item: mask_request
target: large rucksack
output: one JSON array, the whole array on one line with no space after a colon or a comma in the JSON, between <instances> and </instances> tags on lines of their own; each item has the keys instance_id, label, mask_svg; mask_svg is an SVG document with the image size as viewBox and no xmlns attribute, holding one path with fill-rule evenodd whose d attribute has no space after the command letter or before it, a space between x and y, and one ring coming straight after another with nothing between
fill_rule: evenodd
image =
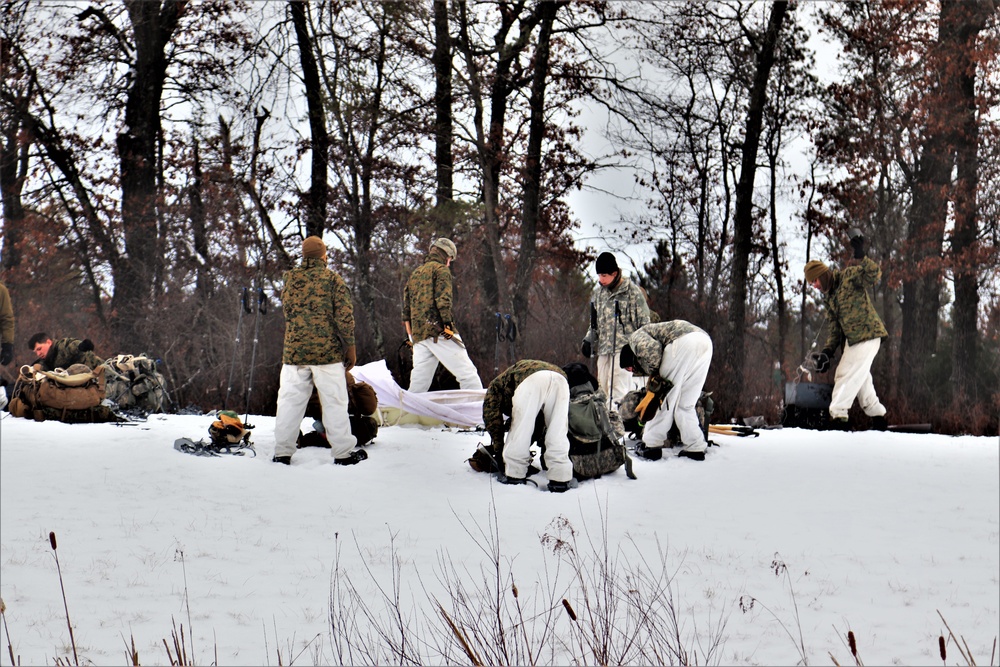
<instances>
[{"instance_id":1,"label":"large rucksack","mask_svg":"<svg viewBox=\"0 0 1000 667\"><path fill-rule=\"evenodd\" d=\"M40 420L53 419L69 423L113 421L117 419L110 409L102 404L105 394L105 380L102 366L93 371L84 364L75 364L69 368L52 371L37 371L26 365L21 368L12 395L8 409L12 415Z\"/></svg>"},{"instance_id":2,"label":"large rucksack","mask_svg":"<svg viewBox=\"0 0 1000 667\"><path fill-rule=\"evenodd\" d=\"M580 480L591 479L613 472L624 465L628 476L635 479L630 460L622 442L624 431L618 414L608 411L606 394L589 382L570 387L570 396L568 438L570 445L569 457L572 463L574 477Z\"/></svg>"},{"instance_id":3,"label":"large rucksack","mask_svg":"<svg viewBox=\"0 0 1000 667\"><path fill-rule=\"evenodd\" d=\"M167 397L164 377L157 368L156 361L143 355L136 356L125 354L121 354L104 361L106 383L105 394L120 411L148 414L164 412L167 405Z\"/></svg>"}]
</instances>

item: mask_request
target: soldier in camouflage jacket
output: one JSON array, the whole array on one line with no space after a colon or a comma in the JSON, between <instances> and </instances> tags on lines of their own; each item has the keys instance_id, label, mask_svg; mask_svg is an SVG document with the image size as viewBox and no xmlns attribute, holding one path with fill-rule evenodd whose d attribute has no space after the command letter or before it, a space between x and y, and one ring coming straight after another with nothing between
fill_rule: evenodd
<instances>
[{"instance_id":1,"label":"soldier in camouflage jacket","mask_svg":"<svg viewBox=\"0 0 1000 667\"><path fill-rule=\"evenodd\" d=\"M701 396L713 354L713 344L708 334L697 326L681 319L647 325L634 332L621 352L621 365L649 378L646 397L636 410L641 414L652 401L662 401L662 405L644 426L642 444L635 450L638 456L655 460L660 458L671 427L676 423L679 431L682 445L678 455L697 460L704 460L707 443L697 416L696 403Z\"/></svg>"},{"instance_id":2,"label":"soldier in camouflage jacket","mask_svg":"<svg viewBox=\"0 0 1000 667\"><path fill-rule=\"evenodd\" d=\"M93 370L102 364L103 360L95 355L93 343L88 339L81 340L70 338L64 338L54 341L43 331L32 336L28 342L29 349L33 350L37 357L34 369L40 371L53 371L58 368L66 369L75 364L84 364Z\"/></svg>"},{"instance_id":3,"label":"soldier in camouflage jacket","mask_svg":"<svg viewBox=\"0 0 1000 667\"><path fill-rule=\"evenodd\" d=\"M591 325L584 339L581 351L585 357L597 356L597 374L601 389L611 398L609 408L616 410L621 400L628 391L634 388L632 373L619 368L619 353L632 333L650 322L650 311L645 298L640 288L623 275L613 254L605 252L598 257L596 262L599 284L594 290L591 303ZM615 387L609 387L613 379Z\"/></svg>"},{"instance_id":4,"label":"soldier in camouflage jacket","mask_svg":"<svg viewBox=\"0 0 1000 667\"><path fill-rule=\"evenodd\" d=\"M828 325L830 330L823 352L812 355L818 372L826 372L837 349L843 345L843 353L836 371L829 412L832 428L846 430L849 410L856 397L863 411L871 417L873 426L881 431L886 428L886 409L877 396L871 374L871 367L881 345L881 339L889 335L867 292L881 279L881 269L872 259L864 256L864 238L857 232L851 240L855 258L861 262L841 270L832 270L820 261L814 260L805 265L805 281L823 293Z\"/></svg>"},{"instance_id":5,"label":"soldier in camouflage jacket","mask_svg":"<svg viewBox=\"0 0 1000 667\"><path fill-rule=\"evenodd\" d=\"M521 360L498 375L490 384L483 403L483 416L486 429L490 435L495 455L502 454L505 468L505 481L509 483L524 483L532 457L529 451L536 418L541 412L546 425L544 457L551 491L564 491L572 477L572 464L569 458L568 423L570 392L565 372L553 364L536 360ZM505 443L504 432L504 415L510 415L510 430Z\"/></svg>"},{"instance_id":6,"label":"soldier in camouflage jacket","mask_svg":"<svg viewBox=\"0 0 1000 667\"><path fill-rule=\"evenodd\" d=\"M326 248L321 239L312 235L303 241L303 258L301 266L285 272L282 302L286 325L275 425L275 462L289 464L296 447L301 425L314 385L322 406L323 425L335 464L352 465L367 458L366 451L353 451L357 441L350 431L346 372L356 364L353 306L349 291L342 277L326 266Z\"/></svg>"},{"instance_id":7,"label":"soldier in camouflage jacket","mask_svg":"<svg viewBox=\"0 0 1000 667\"><path fill-rule=\"evenodd\" d=\"M404 289L402 304L402 320L413 349L413 366L410 378L409 392L428 392L439 361L453 374L462 389L482 390L483 386L477 370L472 362L455 326L452 309L453 295L452 275L449 266L457 255L457 248L450 239L439 238L432 245L426 261L412 273Z\"/></svg>"}]
</instances>

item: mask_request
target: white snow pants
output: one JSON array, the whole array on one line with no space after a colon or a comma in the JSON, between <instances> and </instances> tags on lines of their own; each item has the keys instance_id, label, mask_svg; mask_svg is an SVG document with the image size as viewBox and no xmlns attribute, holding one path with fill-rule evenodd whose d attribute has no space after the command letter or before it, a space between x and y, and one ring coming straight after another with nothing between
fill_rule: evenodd
<instances>
[{"instance_id":1,"label":"white snow pants","mask_svg":"<svg viewBox=\"0 0 1000 667\"><path fill-rule=\"evenodd\" d=\"M701 429L695 408L705 383L713 354L712 339L704 332L692 332L682 336L664 348L659 374L674 385L667 394L663 404L651 420L645 424L643 431L643 442L649 447L662 447L672 426L676 420L684 451L703 452L707 450L707 442Z\"/></svg>"},{"instance_id":2,"label":"white snow pants","mask_svg":"<svg viewBox=\"0 0 1000 667\"><path fill-rule=\"evenodd\" d=\"M345 370L343 362L325 365L303 366L284 364L281 369L275 421L275 456L291 456L296 450L296 445L301 425L315 384L322 408L322 420L333 458L345 458L358 442L351 432L348 413L348 395Z\"/></svg>"},{"instance_id":3,"label":"white snow pants","mask_svg":"<svg viewBox=\"0 0 1000 667\"><path fill-rule=\"evenodd\" d=\"M626 393L637 388L641 389L643 385L637 385L632 373L620 367L620 350L614 354L603 354L597 356L597 372L600 389L604 391L605 395L610 397L609 409L618 411L619 405ZM612 393L610 385L612 379L612 368L614 386Z\"/></svg>"},{"instance_id":4,"label":"white snow pants","mask_svg":"<svg viewBox=\"0 0 1000 667\"><path fill-rule=\"evenodd\" d=\"M476 368L469 357L467 350L457 342L458 335L451 339L439 338L436 343L432 337L413 343L413 368L411 372L409 391L418 393L427 392L430 388L437 367L438 361L455 376L461 389L484 389Z\"/></svg>"},{"instance_id":5,"label":"white snow pants","mask_svg":"<svg viewBox=\"0 0 1000 667\"><path fill-rule=\"evenodd\" d=\"M875 390L870 370L874 360L880 349L881 339L876 338L853 345L845 342L843 354L836 371L829 412L831 419L846 419L850 408L856 397L866 416L884 416L887 410L880 402Z\"/></svg>"},{"instance_id":6,"label":"white snow pants","mask_svg":"<svg viewBox=\"0 0 1000 667\"><path fill-rule=\"evenodd\" d=\"M507 477L525 478L531 458L530 449L531 439L537 415L541 410L546 425L545 448L544 456L549 481L568 482L572 477L572 464L569 459L568 422L568 413L570 397L568 382L562 375L553 371L537 371L529 376L517 386L512 398L511 427L504 444L503 455Z\"/></svg>"}]
</instances>

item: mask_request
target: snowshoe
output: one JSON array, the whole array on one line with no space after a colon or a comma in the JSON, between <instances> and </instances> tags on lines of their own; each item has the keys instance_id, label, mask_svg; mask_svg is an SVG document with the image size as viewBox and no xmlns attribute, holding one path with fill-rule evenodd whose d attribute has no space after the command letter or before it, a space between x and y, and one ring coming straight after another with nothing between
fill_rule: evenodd
<instances>
[{"instance_id":1,"label":"snowshoe","mask_svg":"<svg viewBox=\"0 0 1000 667\"><path fill-rule=\"evenodd\" d=\"M174 444L174 449L181 452L198 456L213 456L231 455L255 457L257 452L249 441L241 441L237 443L215 443L202 440L194 441L189 438L178 438Z\"/></svg>"}]
</instances>

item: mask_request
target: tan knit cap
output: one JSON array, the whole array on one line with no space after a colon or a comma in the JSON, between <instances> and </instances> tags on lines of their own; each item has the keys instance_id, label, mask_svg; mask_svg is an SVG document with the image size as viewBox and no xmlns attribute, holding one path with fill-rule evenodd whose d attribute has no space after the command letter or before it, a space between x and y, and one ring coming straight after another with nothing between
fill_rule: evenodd
<instances>
[{"instance_id":1,"label":"tan knit cap","mask_svg":"<svg viewBox=\"0 0 1000 667\"><path fill-rule=\"evenodd\" d=\"M805 266L804 272L805 274L805 281L810 284L822 276L830 271L829 266L818 260L810 260Z\"/></svg>"},{"instance_id":2,"label":"tan knit cap","mask_svg":"<svg viewBox=\"0 0 1000 667\"><path fill-rule=\"evenodd\" d=\"M302 252L303 259L316 258L323 258L326 254L326 247L323 241L318 236L309 236L303 241Z\"/></svg>"}]
</instances>

